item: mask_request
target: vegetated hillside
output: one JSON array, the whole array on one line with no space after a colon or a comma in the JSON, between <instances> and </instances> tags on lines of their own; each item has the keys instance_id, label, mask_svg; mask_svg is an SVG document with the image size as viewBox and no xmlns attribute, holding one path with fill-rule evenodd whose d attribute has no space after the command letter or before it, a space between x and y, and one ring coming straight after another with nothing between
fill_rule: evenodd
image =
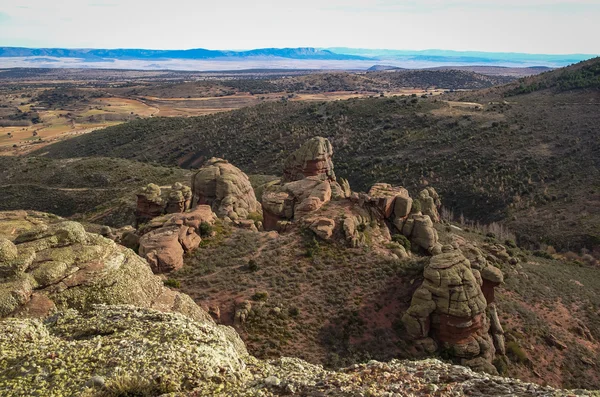
<instances>
[{"instance_id":1,"label":"vegetated hillside","mask_svg":"<svg viewBox=\"0 0 600 397\"><path fill-rule=\"evenodd\" d=\"M513 81L514 77L504 76L490 76L469 71L448 69L450 70L414 70L392 71L372 72L367 74L369 78L387 82L392 86L403 87L432 87L450 89L479 89L507 83Z\"/></svg>"},{"instance_id":2,"label":"vegetated hillside","mask_svg":"<svg viewBox=\"0 0 600 397\"><path fill-rule=\"evenodd\" d=\"M406 97L356 99L327 103L279 102L201 118L141 120L95 132L50 146L42 151L51 157L100 156L120 157L197 168L207 157L218 156L227 159L248 173L277 174L286 155L312 136L324 136L330 139L335 149L334 159L338 175L347 177L355 189L365 189L375 182L383 180L411 187L432 184L441 191L447 205L456 215L487 222L506 219L519 235L522 242L546 243L562 249L591 248L600 244L600 155L600 93L596 90L573 90L559 93L540 91L511 97L509 102L504 102L503 93L511 86L453 95L447 98L468 100L477 103L469 103Z\"/></svg>"},{"instance_id":3,"label":"vegetated hillside","mask_svg":"<svg viewBox=\"0 0 600 397\"><path fill-rule=\"evenodd\" d=\"M600 89L600 58L595 58L590 60L581 62L568 68L561 69L551 72L544 73L540 75L519 79L517 87L506 90L504 95L508 97L547 89L551 89L556 92L585 88L590 89Z\"/></svg>"},{"instance_id":4,"label":"vegetated hillside","mask_svg":"<svg viewBox=\"0 0 600 397\"><path fill-rule=\"evenodd\" d=\"M414 253L411 259L399 261L384 255L372 245L354 249L329 241L315 240L309 232L305 236L295 231L278 235L250 232L217 223L214 236L203 241L200 248L185 258L185 267L169 275L172 284L207 307L220 308L220 322L234 325L246 343L250 353L263 359L289 355L335 368L373 359L415 358L401 320L410 304L413 293L423 281L423 268L430 259ZM598 268L577 262L553 259L550 255L518 249L509 241L508 252L520 261L517 265L499 263L507 283L497 289L496 298L506 337L509 363L497 367L503 375L567 388L598 388L600 381L596 368L600 363L597 353L600 348L600 281L597 276ZM457 235L480 244L505 242L473 229L459 229L440 224L437 228L442 242ZM234 321L235 311L244 300L250 301L252 307L245 322Z\"/></svg>"},{"instance_id":5,"label":"vegetated hillside","mask_svg":"<svg viewBox=\"0 0 600 397\"><path fill-rule=\"evenodd\" d=\"M358 73L340 72L314 73L298 76L288 76L281 78L243 78L187 82L179 82L127 88L113 89L108 91L121 95L153 96L168 97L203 97L219 95L230 95L240 92L249 92L253 94L260 94L284 92L295 93L331 92L336 91L381 92L413 87L425 89L430 88L449 89L474 89L485 88L513 81L515 77L503 76L490 76L469 71L453 70L395 70L380 72Z\"/></svg>"},{"instance_id":6,"label":"vegetated hillside","mask_svg":"<svg viewBox=\"0 0 600 397\"><path fill-rule=\"evenodd\" d=\"M49 212L62 216L74 216L78 219L87 220L118 227L134 223L135 197L136 190L149 183L156 183L160 185L170 185L175 182L189 182L189 171L178 168L168 168L139 162L120 159L92 158L58 160L36 157L25 158L5 157L0 156L0 211L9 210L33 210Z\"/></svg>"}]
</instances>

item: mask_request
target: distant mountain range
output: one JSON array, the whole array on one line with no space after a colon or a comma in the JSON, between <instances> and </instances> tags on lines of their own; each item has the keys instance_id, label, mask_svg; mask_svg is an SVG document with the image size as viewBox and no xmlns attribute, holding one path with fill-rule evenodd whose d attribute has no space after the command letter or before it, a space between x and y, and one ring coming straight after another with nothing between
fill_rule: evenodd
<instances>
[{"instance_id":1,"label":"distant mountain range","mask_svg":"<svg viewBox=\"0 0 600 397\"><path fill-rule=\"evenodd\" d=\"M555 67L568 65L596 57L598 54L566 54L562 55L550 54L540 54L493 52L469 51L439 50L435 49L417 51L413 50L364 49L349 48L343 47L326 48L326 50L339 54L359 56L373 59L386 60L424 61L437 62L449 62L467 64L480 64L484 65L491 64L509 63L518 64L535 64L539 66L551 66Z\"/></svg>"},{"instance_id":2,"label":"distant mountain range","mask_svg":"<svg viewBox=\"0 0 600 397\"><path fill-rule=\"evenodd\" d=\"M562 67L595 57L591 54L578 54L556 55L469 51L433 50L414 51L410 50L364 49L339 47L329 48L267 48L237 51L229 50L211 50L202 48L182 50L128 49L84 49L0 47L0 68L26 67L69 68L95 68L159 70L163 69L180 70L230 70L253 69L319 69L366 70L372 67L376 70L399 68L414 69L450 66L497 66L518 68L539 66L553 68Z\"/></svg>"},{"instance_id":3,"label":"distant mountain range","mask_svg":"<svg viewBox=\"0 0 600 397\"><path fill-rule=\"evenodd\" d=\"M203 59L238 58L263 57L272 57L294 59L327 60L367 60L372 58L356 55L342 54L323 49L309 48L269 48L240 51L198 49L178 50L121 49L81 49L47 48L0 47L0 57L43 57L66 58L78 58L90 61L100 61L108 59L135 60L187 59Z\"/></svg>"}]
</instances>

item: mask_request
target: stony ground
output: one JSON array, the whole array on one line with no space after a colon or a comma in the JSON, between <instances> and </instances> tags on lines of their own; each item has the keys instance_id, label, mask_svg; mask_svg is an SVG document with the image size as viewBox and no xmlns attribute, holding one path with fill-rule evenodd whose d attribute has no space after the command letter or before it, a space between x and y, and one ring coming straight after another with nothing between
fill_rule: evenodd
<instances>
[{"instance_id":1,"label":"stony ground","mask_svg":"<svg viewBox=\"0 0 600 397\"><path fill-rule=\"evenodd\" d=\"M5 319L0 324L0 394L4 396L128 396L137 395L206 396L210 395L245 396L272 396L285 395L318 396L551 396L600 395L582 391L563 391L511 379L479 374L463 367L446 364L438 360L371 362L334 371L293 358L262 361L249 356L232 343L222 329L209 322L198 322L176 313L166 313L129 306L97 306L84 314L71 310L57 313L43 321L36 319Z\"/></svg>"}]
</instances>

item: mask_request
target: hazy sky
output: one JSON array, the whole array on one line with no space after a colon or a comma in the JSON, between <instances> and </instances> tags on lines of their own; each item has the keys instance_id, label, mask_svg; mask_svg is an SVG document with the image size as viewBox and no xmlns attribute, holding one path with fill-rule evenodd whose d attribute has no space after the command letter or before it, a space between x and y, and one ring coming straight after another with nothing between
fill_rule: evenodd
<instances>
[{"instance_id":1,"label":"hazy sky","mask_svg":"<svg viewBox=\"0 0 600 397\"><path fill-rule=\"evenodd\" d=\"M442 49L522 52L555 54L574 53L600 54L600 0L416 0L412 1L390 0L173 0L163 1L141 0L0 0L0 46L126 48L178 49L197 48L222 49L245 49L267 47L320 47L341 46L367 48L410 49Z\"/></svg>"}]
</instances>

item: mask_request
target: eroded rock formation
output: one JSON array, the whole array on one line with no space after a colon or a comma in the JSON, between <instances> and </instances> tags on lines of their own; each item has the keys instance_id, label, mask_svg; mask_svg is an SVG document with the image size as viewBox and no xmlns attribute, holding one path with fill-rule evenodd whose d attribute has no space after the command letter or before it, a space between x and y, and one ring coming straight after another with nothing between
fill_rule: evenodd
<instances>
[{"instance_id":1,"label":"eroded rock formation","mask_svg":"<svg viewBox=\"0 0 600 397\"><path fill-rule=\"evenodd\" d=\"M141 189L137 196L137 202L135 214L136 216L136 226L142 225L163 214L178 213L184 212L190 209L192 196L191 189L177 181L166 194L158 185L152 183Z\"/></svg>"},{"instance_id":2,"label":"eroded rock formation","mask_svg":"<svg viewBox=\"0 0 600 397\"><path fill-rule=\"evenodd\" d=\"M441 253L441 245L433 223L439 221L438 209L441 205L439 196L433 188L428 187L419 194L419 208L413 212L413 200L405 188L384 183L378 183L372 186L368 193L352 193L347 180L342 179L338 182L333 171L333 148L326 138L316 137L307 142L286 160L282 181L269 184L263 189L262 202L265 230L285 231L295 224L300 224L310 229L319 237L327 240L336 235L343 236L350 246L356 247L365 243L366 238L372 234L363 232L367 229L373 229L376 235L389 242L392 234L399 233L407 237L417 247L432 255ZM398 245L396 256L405 257L410 254Z\"/></svg>"},{"instance_id":3,"label":"eroded rock formation","mask_svg":"<svg viewBox=\"0 0 600 397\"><path fill-rule=\"evenodd\" d=\"M150 183L137 194L137 202L135 215L137 225L145 223L154 218L163 214L165 209L165 203L161 196L162 192L160 186Z\"/></svg>"},{"instance_id":4,"label":"eroded rock formation","mask_svg":"<svg viewBox=\"0 0 600 397\"><path fill-rule=\"evenodd\" d=\"M220 217L228 217L233 220L244 219L251 213L260 213L261 207L255 196L254 191L246 174L233 165L222 159L216 158L211 158L192 176L192 206L201 205L209 205L216 214Z\"/></svg>"},{"instance_id":5,"label":"eroded rock formation","mask_svg":"<svg viewBox=\"0 0 600 397\"><path fill-rule=\"evenodd\" d=\"M197 248L201 241L200 227L202 223L214 224L216 216L208 205L198 205L193 210L182 213L164 215L153 219L137 232L141 236L139 240L139 255L146 259L155 273L166 273L180 269L183 265L183 254Z\"/></svg>"},{"instance_id":6,"label":"eroded rock formation","mask_svg":"<svg viewBox=\"0 0 600 397\"><path fill-rule=\"evenodd\" d=\"M176 311L200 320L206 320L209 316L187 296L164 287L162 280L153 274L146 261L127 248L99 235L86 232L81 224L47 214L29 211L0 212L0 318L10 316L40 317L60 309L74 308L80 310L89 310L97 303L114 304L128 304L165 311Z\"/></svg>"},{"instance_id":7,"label":"eroded rock formation","mask_svg":"<svg viewBox=\"0 0 600 397\"><path fill-rule=\"evenodd\" d=\"M297 181L311 176L323 180L327 179L332 181L336 181L332 159L333 153L333 148L328 139L321 137L315 137L306 142L286 159L284 166L282 183Z\"/></svg>"},{"instance_id":8,"label":"eroded rock formation","mask_svg":"<svg viewBox=\"0 0 600 397\"><path fill-rule=\"evenodd\" d=\"M495 305L487 299L493 298L493 288L504 280L501 271L488 263L485 267L474 268L460 250L454 250L450 247L444 247L446 252L433 256L429 264L425 267L423 284L415 291L409 308L402 319L408 334L421 346L430 346L434 351L439 348L455 359L461 364L491 373L497 373L492 363L496 351L504 355L504 344L503 331L499 321ZM486 295L483 288L486 280L491 291Z\"/></svg>"}]
</instances>

